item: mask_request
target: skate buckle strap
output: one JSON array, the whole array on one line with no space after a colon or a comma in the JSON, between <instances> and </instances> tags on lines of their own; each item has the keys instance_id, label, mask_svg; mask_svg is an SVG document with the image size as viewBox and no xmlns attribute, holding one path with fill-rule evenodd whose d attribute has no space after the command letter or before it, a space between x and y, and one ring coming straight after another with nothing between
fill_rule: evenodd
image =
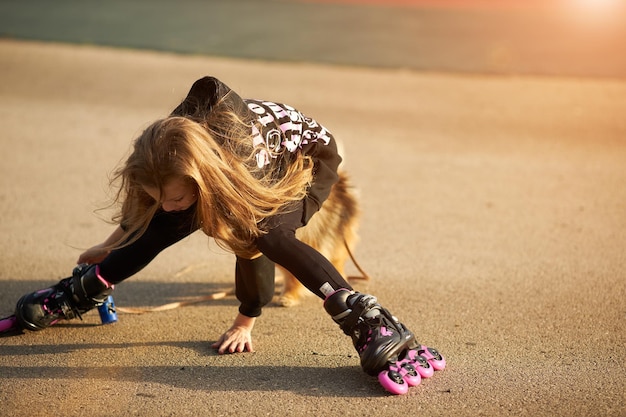
<instances>
[{"instance_id":1,"label":"skate buckle strap","mask_svg":"<svg viewBox=\"0 0 626 417\"><path fill-rule=\"evenodd\" d=\"M52 296L44 300L43 309L49 313L54 314L54 312L60 312L65 319L69 320L77 317L83 320L80 312L71 302L68 298L71 298L67 291L71 291L66 280L63 280L56 285L56 293L52 294Z\"/></svg>"},{"instance_id":2,"label":"skate buckle strap","mask_svg":"<svg viewBox=\"0 0 626 417\"><path fill-rule=\"evenodd\" d=\"M356 303L351 306L351 311L340 326L344 332L349 336L351 332L358 323L362 316L374 307L377 306L377 301L375 297L366 295L360 295Z\"/></svg>"},{"instance_id":3,"label":"skate buckle strap","mask_svg":"<svg viewBox=\"0 0 626 417\"><path fill-rule=\"evenodd\" d=\"M80 311L77 307L73 305L72 300L71 291L71 285L69 282L65 282L60 288L60 293L57 293L55 300L60 308L63 315L65 319L70 320L77 317L82 321L82 316Z\"/></svg>"},{"instance_id":4,"label":"skate buckle strap","mask_svg":"<svg viewBox=\"0 0 626 417\"><path fill-rule=\"evenodd\" d=\"M60 306L62 313L66 320L70 320L76 317L78 317L81 321L82 319L82 315L81 315L79 310L75 308L74 308L66 303L62 303Z\"/></svg>"}]
</instances>

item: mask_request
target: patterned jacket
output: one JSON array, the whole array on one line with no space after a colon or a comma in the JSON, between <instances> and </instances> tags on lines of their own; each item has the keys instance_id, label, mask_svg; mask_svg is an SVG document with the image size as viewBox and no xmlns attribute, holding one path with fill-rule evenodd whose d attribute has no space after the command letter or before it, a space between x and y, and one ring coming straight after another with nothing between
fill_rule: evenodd
<instances>
[{"instance_id":1,"label":"patterned jacket","mask_svg":"<svg viewBox=\"0 0 626 417\"><path fill-rule=\"evenodd\" d=\"M275 163L288 163L290 155L299 152L312 157L314 164L314 177L304 203L304 224L319 209L330 193L331 186L338 180L337 169L342 159L337 150L336 142L332 134L324 127L289 105L267 101L242 98L225 84L216 78L207 76L196 81L192 86L186 98L173 110L172 115L184 117L198 112L207 114L224 98L229 106L245 121L250 121L253 144L257 150L256 161L259 168ZM276 161L272 158L281 158L281 161Z\"/></svg>"}]
</instances>

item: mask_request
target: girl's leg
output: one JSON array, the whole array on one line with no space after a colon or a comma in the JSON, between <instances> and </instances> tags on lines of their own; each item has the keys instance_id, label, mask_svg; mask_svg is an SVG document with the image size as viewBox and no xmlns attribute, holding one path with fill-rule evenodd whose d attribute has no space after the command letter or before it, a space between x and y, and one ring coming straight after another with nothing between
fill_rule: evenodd
<instances>
[{"instance_id":1,"label":"girl's leg","mask_svg":"<svg viewBox=\"0 0 626 417\"><path fill-rule=\"evenodd\" d=\"M269 233L258 238L256 244L260 251L274 262L282 266L295 276L304 286L323 300L326 293L343 288L351 290L351 286L341 275L329 261L315 249L297 239L295 235L296 229L303 226L303 205L299 202L294 211L268 219L265 225Z\"/></svg>"},{"instance_id":2,"label":"girl's leg","mask_svg":"<svg viewBox=\"0 0 626 417\"><path fill-rule=\"evenodd\" d=\"M158 212L154 217L143 235L131 245L115 250L100 263L100 273L110 284L116 284L137 273L152 261L161 251L188 236L199 228L195 225L195 208L193 207L185 211L177 212Z\"/></svg>"},{"instance_id":3,"label":"girl's leg","mask_svg":"<svg viewBox=\"0 0 626 417\"><path fill-rule=\"evenodd\" d=\"M25 295L17 302L16 317L22 327L31 330L41 330L63 319L72 319L102 303L111 292L113 286L142 269L162 250L195 231L194 208L183 212L174 213L160 212L154 217L145 233L136 241L130 245L114 251L99 265L82 265L74 269L72 276L62 280L54 286Z\"/></svg>"},{"instance_id":4,"label":"girl's leg","mask_svg":"<svg viewBox=\"0 0 626 417\"><path fill-rule=\"evenodd\" d=\"M420 366L421 354L426 348L416 343L413 333L386 309L380 305L374 296L355 292L324 256L295 237L295 230L302 225L302 210L298 210L273 218L268 221L269 232L257 240L257 247L272 260L288 270L310 290L324 300L324 307L327 312L346 334L352 337L353 344L359 355L363 370L372 375L378 374L400 359L415 362L416 366ZM445 365L445 360L439 356L436 362L441 370ZM412 383L419 378L415 376ZM420 368L422 373L428 372ZM431 366L426 362L425 367Z\"/></svg>"}]
</instances>

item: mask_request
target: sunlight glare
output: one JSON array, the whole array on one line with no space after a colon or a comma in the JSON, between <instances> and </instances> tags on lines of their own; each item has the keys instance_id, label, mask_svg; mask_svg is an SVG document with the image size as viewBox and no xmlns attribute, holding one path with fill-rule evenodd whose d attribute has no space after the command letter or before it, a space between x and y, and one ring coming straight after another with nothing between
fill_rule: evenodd
<instances>
[{"instance_id":1,"label":"sunlight glare","mask_svg":"<svg viewBox=\"0 0 626 417\"><path fill-rule=\"evenodd\" d=\"M626 0L568 0L563 3L568 4L570 13L579 23L585 26L596 27L600 27L606 24L612 24L617 22L623 14L626 7Z\"/></svg>"},{"instance_id":2,"label":"sunlight glare","mask_svg":"<svg viewBox=\"0 0 626 417\"><path fill-rule=\"evenodd\" d=\"M575 6L584 12L593 13L610 13L618 9L623 0L572 0Z\"/></svg>"}]
</instances>

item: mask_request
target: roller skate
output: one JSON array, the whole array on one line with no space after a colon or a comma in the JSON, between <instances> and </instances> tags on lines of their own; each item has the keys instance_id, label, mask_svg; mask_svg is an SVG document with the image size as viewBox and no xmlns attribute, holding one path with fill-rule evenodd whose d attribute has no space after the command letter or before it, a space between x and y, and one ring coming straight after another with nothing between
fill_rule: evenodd
<instances>
[{"instance_id":1,"label":"roller skate","mask_svg":"<svg viewBox=\"0 0 626 417\"><path fill-rule=\"evenodd\" d=\"M77 317L82 319L82 314L105 303L113 290L113 286L101 277L98 265L79 265L74 269L71 277L63 279L55 285L21 297L17 303L15 314L0 320L0 333L20 333L24 330L39 331L51 326L62 320L69 320Z\"/></svg>"},{"instance_id":2,"label":"roller skate","mask_svg":"<svg viewBox=\"0 0 626 417\"><path fill-rule=\"evenodd\" d=\"M362 369L369 375L376 376L384 389L393 394L404 394L408 392L409 387L419 385L422 378L430 378L435 371L445 368L445 359L435 350L417 343L413 334L388 311L379 304L374 296L352 292L346 289L342 289L329 294L324 303L325 309L339 325L346 335L351 336L355 348L359 354Z\"/></svg>"}]
</instances>

